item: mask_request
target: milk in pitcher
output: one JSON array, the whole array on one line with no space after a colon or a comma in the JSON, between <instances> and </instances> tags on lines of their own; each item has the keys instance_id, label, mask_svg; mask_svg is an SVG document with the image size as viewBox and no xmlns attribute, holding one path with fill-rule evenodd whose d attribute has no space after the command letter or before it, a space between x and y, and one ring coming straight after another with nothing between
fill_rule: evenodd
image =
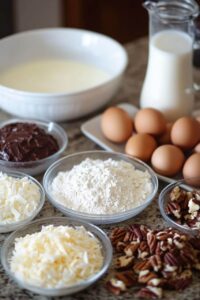
<instances>
[{"instance_id":1,"label":"milk in pitcher","mask_svg":"<svg viewBox=\"0 0 200 300\"><path fill-rule=\"evenodd\" d=\"M187 34L181 31L170 29L168 30L164 30L153 35L150 40L149 49L149 57L146 75L141 94L140 103L141 107L153 107L158 109L164 113L168 120L174 120L184 115L191 113L194 102L194 95L192 89L193 83L192 60L192 54L193 42L191 37Z\"/></svg>"}]
</instances>

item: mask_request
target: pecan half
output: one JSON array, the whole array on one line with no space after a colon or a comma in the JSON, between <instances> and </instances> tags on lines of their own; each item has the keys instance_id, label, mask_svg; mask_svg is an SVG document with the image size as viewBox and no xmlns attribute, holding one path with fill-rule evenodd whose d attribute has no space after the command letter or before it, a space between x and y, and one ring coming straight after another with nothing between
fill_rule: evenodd
<instances>
[{"instance_id":1,"label":"pecan half","mask_svg":"<svg viewBox=\"0 0 200 300\"><path fill-rule=\"evenodd\" d=\"M117 258L116 265L116 269L120 270L124 270L129 268L133 266L134 261L134 257L132 257L124 255L125 256L121 256Z\"/></svg>"},{"instance_id":2,"label":"pecan half","mask_svg":"<svg viewBox=\"0 0 200 300\"><path fill-rule=\"evenodd\" d=\"M184 247L184 248L180 250L180 257L183 262L186 263L191 266L192 265L196 263L196 259L195 255L196 257L194 250L190 247Z\"/></svg>"},{"instance_id":3,"label":"pecan half","mask_svg":"<svg viewBox=\"0 0 200 300\"><path fill-rule=\"evenodd\" d=\"M183 249L185 247L186 237L185 235L181 235L175 234L173 239L173 243L177 249Z\"/></svg>"},{"instance_id":4,"label":"pecan half","mask_svg":"<svg viewBox=\"0 0 200 300\"><path fill-rule=\"evenodd\" d=\"M143 270L149 270L151 266L151 265L148 259L143 260L139 261L134 264L133 269L135 273L138 273Z\"/></svg>"},{"instance_id":5,"label":"pecan half","mask_svg":"<svg viewBox=\"0 0 200 300\"><path fill-rule=\"evenodd\" d=\"M136 241L136 237L134 232L130 231L127 231L123 239L124 242L129 242Z\"/></svg>"},{"instance_id":6,"label":"pecan half","mask_svg":"<svg viewBox=\"0 0 200 300\"><path fill-rule=\"evenodd\" d=\"M177 219L180 219L181 217L181 208L179 204L175 202L168 202L168 203L166 207L166 213L173 216Z\"/></svg>"},{"instance_id":7,"label":"pecan half","mask_svg":"<svg viewBox=\"0 0 200 300\"><path fill-rule=\"evenodd\" d=\"M146 241L142 241L139 246L138 251L138 258L142 258L143 259L148 256L149 256L149 247Z\"/></svg>"},{"instance_id":8,"label":"pecan half","mask_svg":"<svg viewBox=\"0 0 200 300\"><path fill-rule=\"evenodd\" d=\"M155 273L150 271L151 270L143 270L139 272L138 282L141 283L146 283L151 280L158 277Z\"/></svg>"},{"instance_id":9,"label":"pecan half","mask_svg":"<svg viewBox=\"0 0 200 300\"><path fill-rule=\"evenodd\" d=\"M147 243L149 247L150 252L152 255L155 251L157 244L157 242L155 234L151 231L150 230L147 234Z\"/></svg>"},{"instance_id":10,"label":"pecan half","mask_svg":"<svg viewBox=\"0 0 200 300\"><path fill-rule=\"evenodd\" d=\"M140 245L139 242L133 241L124 248L124 253L128 256L134 256L135 252L136 253L139 246Z\"/></svg>"},{"instance_id":11,"label":"pecan half","mask_svg":"<svg viewBox=\"0 0 200 300\"><path fill-rule=\"evenodd\" d=\"M166 280L162 278L154 278L150 280L149 280L147 284L148 286L161 287L165 287L166 283Z\"/></svg>"},{"instance_id":12,"label":"pecan half","mask_svg":"<svg viewBox=\"0 0 200 300\"><path fill-rule=\"evenodd\" d=\"M147 235L148 231L150 231L148 227L144 225L140 225L140 230L143 236L143 240L146 240Z\"/></svg>"},{"instance_id":13,"label":"pecan half","mask_svg":"<svg viewBox=\"0 0 200 300\"><path fill-rule=\"evenodd\" d=\"M119 241L123 241L124 237L126 233L126 229L123 227L119 228L114 228L111 233L110 238L111 241L114 247Z\"/></svg>"},{"instance_id":14,"label":"pecan half","mask_svg":"<svg viewBox=\"0 0 200 300\"><path fill-rule=\"evenodd\" d=\"M154 255L150 257L149 260L150 263L154 271L157 272L160 270L161 270L162 266L162 261L160 256L158 255Z\"/></svg>"},{"instance_id":15,"label":"pecan half","mask_svg":"<svg viewBox=\"0 0 200 300\"><path fill-rule=\"evenodd\" d=\"M188 199L190 196L191 198L191 194L187 194L189 193L187 192L178 186L177 186L175 187L174 187L170 194L170 200L172 201L176 201L177 203L181 203L181 205L182 205L184 201Z\"/></svg>"},{"instance_id":16,"label":"pecan half","mask_svg":"<svg viewBox=\"0 0 200 300\"><path fill-rule=\"evenodd\" d=\"M156 234L156 239L162 241L167 240L169 238L169 234L165 231L161 231L157 233Z\"/></svg>"},{"instance_id":17,"label":"pecan half","mask_svg":"<svg viewBox=\"0 0 200 300\"><path fill-rule=\"evenodd\" d=\"M127 245L127 243L119 241L118 241L115 246L116 251L119 252L123 252L125 248Z\"/></svg>"},{"instance_id":18,"label":"pecan half","mask_svg":"<svg viewBox=\"0 0 200 300\"><path fill-rule=\"evenodd\" d=\"M197 223L196 219L190 219L192 220L187 220L186 226L187 224L189 227L198 229L198 227L197 225L196 227Z\"/></svg>"},{"instance_id":19,"label":"pecan half","mask_svg":"<svg viewBox=\"0 0 200 300\"><path fill-rule=\"evenodd\" d=\"M137 281L137 277L135 273L131 270L126 270L128 271L120 272L116 273L115 275L116 279L117 279L123 282L127 288L132 287Z\"/></svg>"},{"instance_id":20,"label":"pecan half","mask_svg":"<svg viewBox=\"0 0 200 300\"><path fill-rule=\"evenodd\" d=\"M147 237L146 236L145 231L144 233L144 229L142 226L142 231L140 227L142 225L136 224L132 225L131 226L130 224L129 229L132 233L134 233L135 236L137 241L139 242L143 240L143 238Z\"/></svg>"},{"instance_id":21,"label":"pecan half","mask_svg":"<svg viewBox=\"0 0 200 300\"><path fill-rule=\"evenodd\" d=\"M169 287L174 289L177 290L182 290L184 289L191 283L192 279L192 272L190 270L187 270L183 271L179 276L175 276L177 277L168 281L168 285Z\"/></svg>"},{"instance_id":22,"label":"pecan half","mask_svg":"<svg viewBox=\"0 0 200 300\"><path fill-rule=\"evenodd\" d=\"M164 262L165 264L170 266L174 266L178 267L180 265L180 261L179 261L177 253L175 251L173 252L166 252L164 256Z\"/></svg>"},{"instance_id":23,"label":"pecan half","mask_svg":"<svg viewBox=\"0 0 200 300\"><path fill-rule=\"evenodd\" d=\"M156 249L155 250L155 254L161 256L163 256L163 252L164 253L161 248L161 242L157 242Z\"/></svg>"},{"instance_id":24,"label":"pecan half","mask_svg":"<svg viewBox=\"0 0 200 300\"><path fill-rule=\"evenodd\" d=\"M116 295L118 295L122 292L126 291L126 287L124 283L122 283L124 282L115 278L111 278L106 284L106 288L111 292Z\"/></svg>"},{"instance_id":25,"label":"pecan half","mask_svg":"<svg viewBox=\"0 0 200 300\"><path fill-rule=\"evenodd\" d=\"M149 286L145 287L141 289L140 290L137 294L137 296L141 298L154 299L162 298L162 289L157 287L154 287Z\"/></svg>"},{"instance_id":26,"label":"pecan half","mask_svg":"<svg viewBox=\"0 0 200 300\"><path fill-rule=\"evenodd\" d=\"M163 252L165 252L169 249L170 249L172 245L170 245L170 242L169 244L167 240L161 240L159 244L160 248Z\"/></svg>"}]
</instances>

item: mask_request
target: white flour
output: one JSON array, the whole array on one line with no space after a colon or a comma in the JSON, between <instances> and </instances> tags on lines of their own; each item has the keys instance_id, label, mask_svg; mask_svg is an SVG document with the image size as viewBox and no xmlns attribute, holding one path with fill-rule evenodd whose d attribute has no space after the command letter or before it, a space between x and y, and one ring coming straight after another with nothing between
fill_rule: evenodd
<instances>
[{"instance_id":1,"label":"white flour","mask_svg":"<svg viewBox=\"0 0 200 300\"><path fill-rule=\"evenodd\" d=\"M71 209L82 212L96 214L111 214L125 211L138 206L142 204L146 201L146 197L152 192L152 185L149 173L137 170L129 163L122 161L117 161L110 159L105 161L101 160L92 160L87 158L78 165L75 165L70 171L64 172L60 172L54 179L51 187L53 196L55 197L56 201Z\"/></svg>"}]
</instances>

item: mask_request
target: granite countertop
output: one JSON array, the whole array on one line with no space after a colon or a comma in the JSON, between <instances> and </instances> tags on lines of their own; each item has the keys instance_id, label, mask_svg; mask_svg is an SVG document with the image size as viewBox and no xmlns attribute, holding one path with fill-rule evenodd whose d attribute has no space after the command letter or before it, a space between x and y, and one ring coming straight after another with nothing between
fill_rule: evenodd
<instances>
[{"instance_id":1,"label":"granite countertop","mask_svg":"<svg viewBox=\"0 0 200 300\"><path fill-rule=\"evenodd\" d=\"M147 39L143 38L127 45L126 47L129 57L129 64L121 88L116 96L112 101L111 104L122 102L129 102L138 105L139 95L146 68L147 58ZM114 296L105 289L105 284L106 276L91 287L74 295L66 297L55 298L53 299L83 300L99 300L103 299L112 300L116 299L121 300L129 300L138 299L135 295L134 289L132 289L120 296ZM77 121L62 123L61 124L68 134L69 140L69 144L65 154L70 154L79 151L99 149L99 147L89 140L80 132L80 125L92 116L87 117ZM31 299L38 300L49 299L46 297L37 295L25 290L20 289L4 272L2 267L0 264L0 300L18 299L21 300ZM157 226L161 227L165 224L160 215L157 201L157 197L150 206L142 213L138 216L123 223L137 223L146 224L150 226ZM191 285L187 289L180 293L175 291L165 292L163 299L198 300L200 299L200 286L199 284L200 274L194 274L193 281ZM62 213L58 212L47 200L44 207L37 218L55 216L62 216ZM1 111L0 112L0 122L11 117L11 116ZM196 108L200 109L200 96L197 94L195 105ZM8 235L9 234L0 234L0 247ZM195 69L195 79L200 81L200 71ZM105 225L100 227L109 232L113 226ZM165 183L160 182L159 186L159 190L161 190Z\"/></svg>"}]
</instances>

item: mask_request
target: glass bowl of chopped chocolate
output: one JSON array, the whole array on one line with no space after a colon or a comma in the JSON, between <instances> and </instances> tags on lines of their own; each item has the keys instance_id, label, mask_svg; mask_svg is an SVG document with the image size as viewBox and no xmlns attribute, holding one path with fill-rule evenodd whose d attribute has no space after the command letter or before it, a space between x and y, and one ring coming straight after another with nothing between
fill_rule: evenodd
<instances>
[{"instance_id":1,"label":"glass bowl of chopped chocolate","mask_svg":"<svg viewBox=\"0 0 200 300\"><path fill-rule=\"evenodd\" d=\"M4 122L0 123L0 167L4 170L14 170L31 175L37 175L45 171L52 163L58 159L67 147L68 139L65 130L56 123L35 120L15 119L11 119Z\"/></svg>"},{"instance_id":2,"label":"glass bowl of chopped chocolate","mask_svg":"<svg viewBox=\"0 0 200 300\"><path fill-rule=\"evenodd\" d=\"M187 179L177 181L168 185L164 188L160 194L159 199L159 203L160 211L162 215L165 220L169 225L178 229L188 234L196 235L200 235L200 178L185 178Z\"/></svg>"}]
</instances>

